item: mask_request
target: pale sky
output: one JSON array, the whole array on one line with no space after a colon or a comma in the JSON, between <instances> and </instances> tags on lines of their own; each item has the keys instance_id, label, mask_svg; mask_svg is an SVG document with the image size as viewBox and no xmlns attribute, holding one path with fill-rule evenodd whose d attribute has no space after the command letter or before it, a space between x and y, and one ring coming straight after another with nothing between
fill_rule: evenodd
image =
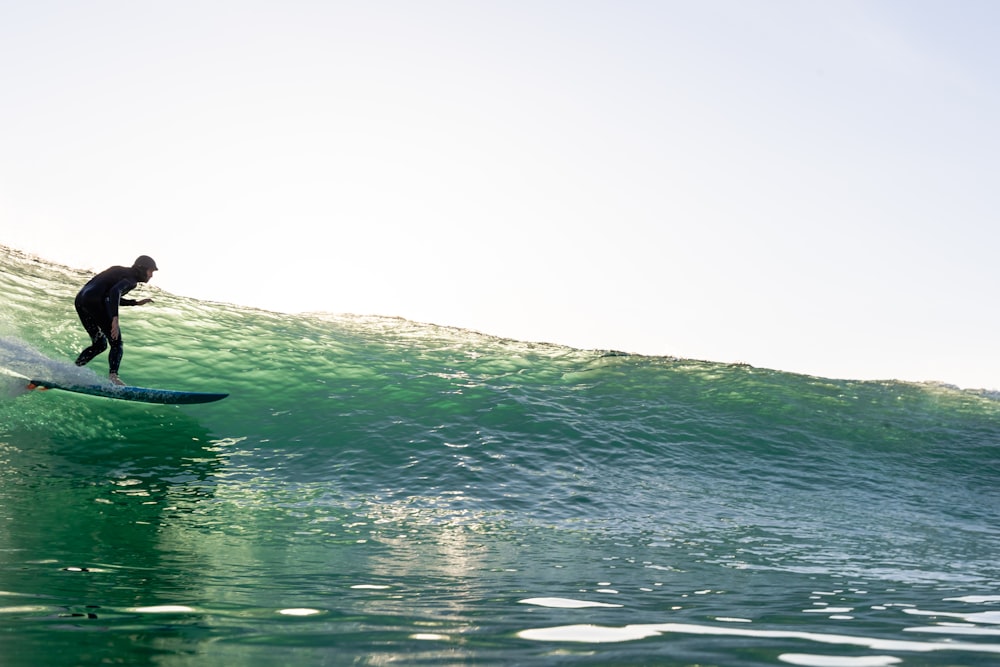
<instances>
[{"instance_id":1,"label":"pale sky","mask_svg":"<svg viewBox=\"0 0 1000 667\"><path fill-rule=\"evenodd\" d=\"M939 380L967 387L1000 388L997 250L1000 246L1000 47L995 37L1000 3L989 1L851 0L520 1L516 0L55 2L0 0L0 242L78 268L99 270L149 253L161 265L154 284L180 295L278 310L391 315L527 340L732 362L837 378Z\"/></svg>"}]
</instances>

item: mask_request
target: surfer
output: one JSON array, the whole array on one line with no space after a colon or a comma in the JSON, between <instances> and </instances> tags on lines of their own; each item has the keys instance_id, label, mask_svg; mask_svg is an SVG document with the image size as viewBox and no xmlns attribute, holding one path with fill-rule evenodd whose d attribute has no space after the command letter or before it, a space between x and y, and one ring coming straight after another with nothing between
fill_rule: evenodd
<instances>
[{"instance_id":1,"label":"surfer","mask_svg":"<svg viewBox=\"0 0 1000 667\"><path fill-rule=\"evenodd\" d=\"M92 344L80 353L75 362L77 366L83 366L107 349L110 341L109 364L109 379L112 384L124 385L117 375L123 354L123 347L118 317L119 305L130 306L144 305L153 302L148 298L139 300L125 299L124 295L136 287L139 282L148 282L157 268L155 261L147 255L137 257L132 267L114 266L98 274L85 284L76 296L75 306L81 322L92 340Z\"/></svg>"}]
</instances>

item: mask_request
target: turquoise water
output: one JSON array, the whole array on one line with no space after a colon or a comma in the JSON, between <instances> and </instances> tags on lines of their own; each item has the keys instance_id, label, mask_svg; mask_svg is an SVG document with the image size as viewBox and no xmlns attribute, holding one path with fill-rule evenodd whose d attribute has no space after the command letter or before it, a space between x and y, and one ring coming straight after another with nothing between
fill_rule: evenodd
<instances>
[{"instance_id":1,"label":"turquoise water","mask_svg":"<svg viewBox=\"0 0 1000 667\"><path fill-rule=\"evenodd\" d=\"M147 285L138 291L156 303L123 312L124 378L132 384L231 393L222 403L187 407L142 405L53 391L28 393L18 377L0 374L0 665L540 664L805 665L837 667L1000 664L1000 403L995 395L934 385L833 380L747 367L526 343L388 318L277 314L177 297ZM104 356L82 371L70 363L85 342L71 299L88 275L0 248L0 367L19 374L93 380L106 371Z\"/></svg>"}]
</instances>

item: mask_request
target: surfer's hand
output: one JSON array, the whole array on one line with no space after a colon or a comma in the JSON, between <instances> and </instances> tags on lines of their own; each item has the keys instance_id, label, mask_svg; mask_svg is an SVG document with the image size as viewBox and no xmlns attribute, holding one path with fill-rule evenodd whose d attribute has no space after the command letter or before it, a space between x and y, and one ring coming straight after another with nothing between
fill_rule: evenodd
<instances>
[{"instance_id":1,"label":"surfer's hand","mask_svg":"<svg viewBox=\"0 0 1000 667\"><path fill-rule=\"evenodd\" d=\"M111 332L110 332L112 340L118 340L120 335L119 319L116 315L112 320L111 325Z\"/></svg>"},{"instance_id":2,"label":"surfer's hand","mask_svg":"<svg viewBox=\"0 0 1000 667\"><path fill-rule=\"evenodd\" d=\"M140 305L139 306L148 304L153 302L153 300L149 298L145 298L147 299L143 299L136 302L136 305Z\"/></svg>"}]
</instances>

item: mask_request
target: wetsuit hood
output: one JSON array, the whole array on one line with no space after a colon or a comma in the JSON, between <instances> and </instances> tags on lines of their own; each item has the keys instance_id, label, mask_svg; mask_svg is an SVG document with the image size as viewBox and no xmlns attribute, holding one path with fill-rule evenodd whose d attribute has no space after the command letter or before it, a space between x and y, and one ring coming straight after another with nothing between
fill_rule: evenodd
<instances>
[{"instance_id":1,"label":"wetsuit hood","mask_svg":"<svg viewBox=\"0 0 1000 667\"><path fill-rule=\"evenodd\" d=\"M142 255L135 260L132 267L139 275L139 282L147 282L147 271L150 270L154 271L158 270L156 263L150 256Z\"/></svg>"},{"instance_id":2,"label":"wetsuit hood","mask_svg":"<svg viewBox=\"0 0 1000 667\"><path fill-rule=\"evenodd\" d=\"M132 268L159 270L154 260L150 257L145 255L140 255L135 261Z\"/></svg>"}]
</instances>

